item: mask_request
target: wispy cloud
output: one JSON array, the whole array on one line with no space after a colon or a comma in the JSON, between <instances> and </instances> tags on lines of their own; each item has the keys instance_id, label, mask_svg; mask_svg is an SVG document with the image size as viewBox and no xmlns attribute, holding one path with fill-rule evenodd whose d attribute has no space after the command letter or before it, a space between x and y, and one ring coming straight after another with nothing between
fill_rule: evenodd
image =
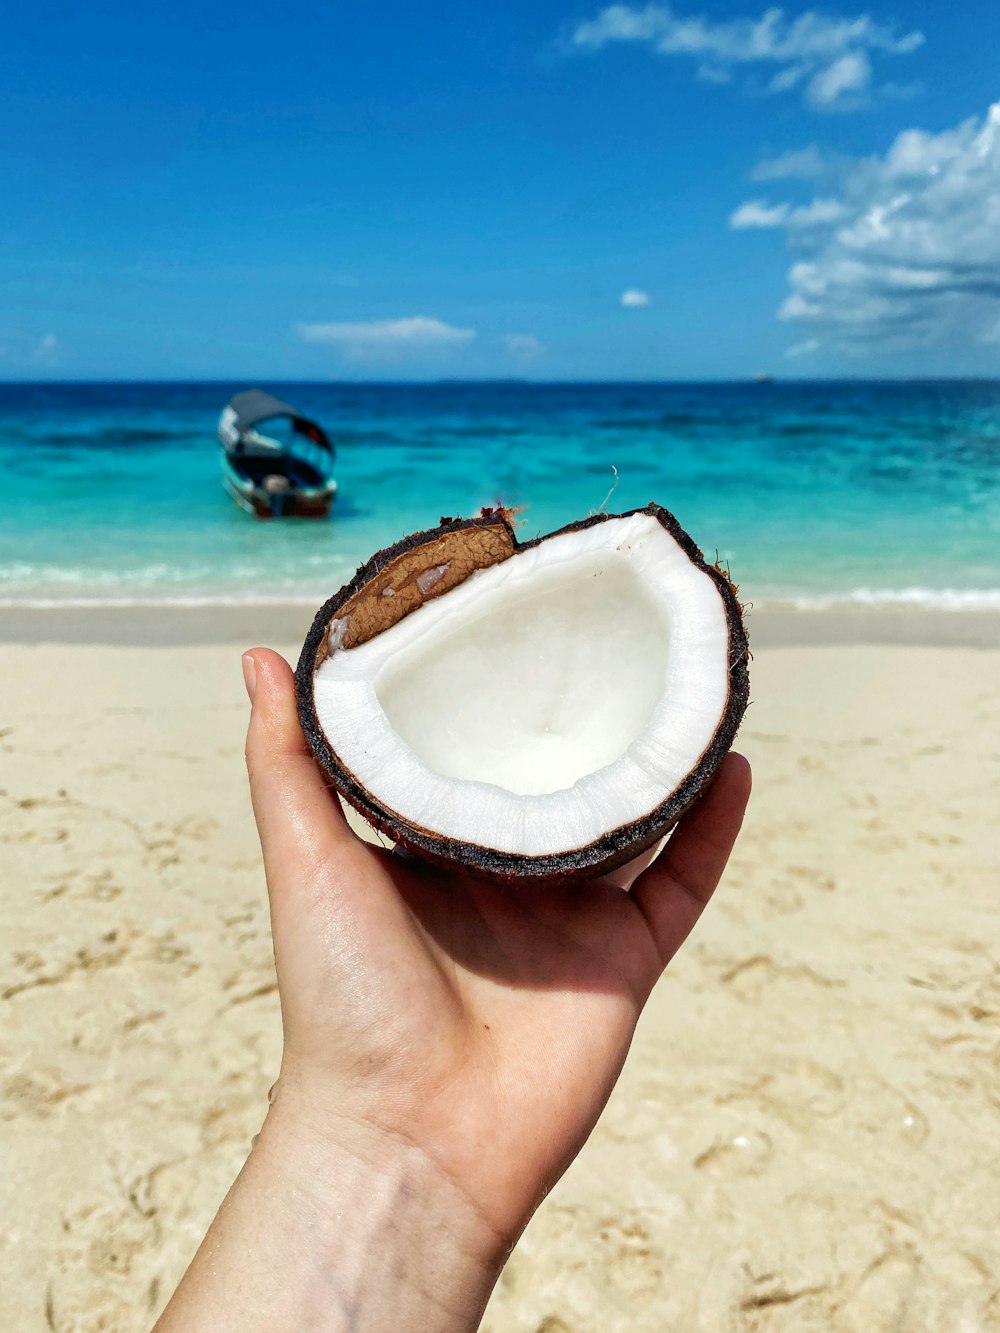
<instances>
[{"instance_id":1,"label":"wispy cloud","mask_svg":"<svg viewBox=\"0 0 1000 1333\"><path fill-rule=\"evenodd\" d=\"M798 358L810 355L814 353L820 349L821 345L820 341L815 338L809 338L789 347L786 351L785 355L790 358Z\"/></svg>"},{"instance_id":2,"label":"wispy cloud","mask_svg":"<svg viewBox=\"0 0 1000 1333\"><path fill-rule=\"evenodd\" d=\"M785 204L769 205L764 199L755 199L743 202L731 215L729 221L731 227L739 230L772 228L781 226L787 216L789 206Z\"/></svg>"},{"instance_id":3,"label":"wispy cloud","mask_svg":"<svg viewBox=\"0 0 1000 1333\"><path fill-rule=\"evenodd\" d=\"M570 49L594 52L614 43L642 43L660 55L695 60L698 78L718 85L730 82L737 67L762 71L765 90L774 94L794 92L807 104L818 110L848 110L865 104L876 89L871 56L905 56L917 50L925 40L917 29L900 35L893 27L877 23L868 14L842 20L811 11L789 19L781 8L769 8L759 16L718 21L704 14L679 15L670 5L651 3L642 8L619 4L609 6L592 19L578 24L569 37Z\"/></svg>"},{"instance_id":4,"label":"wispy cloud","mask_svg":"<svg viewBox=\"0 0 1000 1333\"><path fill-rule=\"evenodd\" d=\"M803 149L786 151L773 158L763 160L755 166L751 174L751 179L761 182L774 180L795 179L809 180L825 175L828 168L828 160L816 145L810 145Z\"/></svg>"},{"instance_id":5,"label":"wispy cloud","mask_svg":"<svg viewBox=\"0 0 1000 1333\"><path fill-rule=\"evenodd\" d=\"M452 326L434 317L413 316L398 319L356 322L304 323L297 325L298 335L304 342L330 344L341 348L347 355L362 358L422 353L460 348L475 339L476 330Z\"/></svg>"},{"instance_id":6,"label":"wispy cloud","mask_svg":"<svg viewBox=\"0 0 1000 1333\"><path fill-rule=\"evenodd\" d=\"M632 288L624 290L620 297L620 305L625 308L641 308L651 306L651 298L649 294L644 291Z\"/></svg>"},{"instance_id":7,"label":"wispy cloud","mask_svg":"<svg viewBox=\"0 0 1000 1333\"><path fill-rule=\"evenodd\" d=\"M826 226L839 221L849 214L846 205L835 198L817 197L804 206L792 207L786 203L771 204L761 199L750 200L740 205L730 217L730 225L735 229L764 229L781 227L794 231Z\"/></svg>"},{"instance_id":8,"label":"wispy cloud","mask_svg":"<svg viewBox=\"0 0 1000 1333\"><path fill-rule=\"evenodd\" d=\"M849 51L823 68L810 79L806 91L806 98L817 108L835 107L854 97L862 97L868 93L872 82L872 69L870 59L865 51Z\"/></svg>"},{"instance_id":9,"label":"wispy cloud","mask_svg":"<svg viewBox=\"0 0 1000 1333\"><path fill-rule=\"evenodd\" d=\"M527 361L533 360L544 354L547 349L538 338L530 334L516 333L506 335L503 340L507 350L510 354L520 360Z\"/></svg>"},{"instance_id":10,"label":"wispy cloud","mask_svg":"<svg viewBox=\"0 0 1000 1333\"><path fill-rule=\"evenodd\" d=\"M806 342L817 340L846 351L876 352L950 341L954 343L988 340L1000 325L1000 101L984 115L937 133L912 128L899 135L883 157L860 159L836 169L840 179L836 194L802 207L756 199L741 206L731 217L732 226L765 225L783 228L798 255L788 273L790 291L778 314L810 335Z\"/></svg>"},{"instance_id":11,"label":"wispy cloud","mask_svg":"<svg viewBox=\"0 0 1000 1333\"><path fill-rule=\"evenodd\" d=\"M36 361L46 365L52 365L57 361L60 348L59 339L54 333L48 333L42 337L33 349L32 358Z\"/></svg>"}]
</instances>

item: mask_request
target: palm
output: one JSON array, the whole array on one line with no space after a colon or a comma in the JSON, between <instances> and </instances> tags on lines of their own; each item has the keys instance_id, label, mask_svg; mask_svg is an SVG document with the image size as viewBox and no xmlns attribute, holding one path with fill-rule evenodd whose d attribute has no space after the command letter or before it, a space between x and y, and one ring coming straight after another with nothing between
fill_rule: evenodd
<instances>
[{"instance_id":1,"label":"palm","mask_svg":"<svg viewBox=\"0 0 1000 1333\"><path fill-rule=\"evenodd\" d=\"M290 672L276 655L256 654L274 682L265 773L256 772L253 724L248 752L268 877L289 1070L307 1071L314 1096L336 1088L335 1111L405 1138L428 1154L488 1214L492 1224L510 1235L586 1139L619 1073L642 1005L663 966L684 939L721 872L747 797L745 764L735 759L659 861L641 876L630 894L604 879L573 887L496 886L456 872L444 872L364 844L353 835L307 750L291 706Z\"/></svg>"}]
</instances>

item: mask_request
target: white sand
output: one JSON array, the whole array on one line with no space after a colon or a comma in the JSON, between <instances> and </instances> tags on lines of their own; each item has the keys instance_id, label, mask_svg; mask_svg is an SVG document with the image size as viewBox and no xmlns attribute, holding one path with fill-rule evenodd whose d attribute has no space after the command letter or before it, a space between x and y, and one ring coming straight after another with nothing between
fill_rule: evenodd
<instances>
[{"instance_id":1,"label":"white sand","mask_svg":"<svg viewBox=\"0 0 1000 1333\"><path fill-rule=\"evenodd\" d=\"M620 1086L587 1149L537 1215L511 1261L485 1319L489 1333L669 1333L803 1330L916 1333L1000 1331L1000 651L964 648L816 647L761 650L741 746L755 762L757 786L747 827L727 880L697 934L653 996ZM149 1329L247 1151L278 1063L279 1031L262 876L244 784L242 742L246 711L236 648L20 647L0 644L4 696L0 716L0 1100L5 1164L0 1183L0 1330L124 1333Z\"/></svg>"}]
</instances>

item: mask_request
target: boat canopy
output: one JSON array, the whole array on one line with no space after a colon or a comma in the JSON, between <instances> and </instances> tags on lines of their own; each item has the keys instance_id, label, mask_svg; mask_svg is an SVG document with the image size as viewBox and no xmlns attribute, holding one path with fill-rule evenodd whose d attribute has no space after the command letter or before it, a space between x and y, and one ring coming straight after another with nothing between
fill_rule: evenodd
<instances>
[{"instance_id":1,"label":"boat canopy","mask_svg":"<svg viewBox=\"0 0 1000 1333\"><path fill-rule=\"evenodd\" d=\"M304 436L315 445L333 455L333 445L319 425L303 415L291 405L261 390L248 390L237 394L231 399L220 423L220 436L227 449L235 448L239 443L243 434L262 421L277 418L288 419L296 432Z\"/></svg>"}]
</instances>

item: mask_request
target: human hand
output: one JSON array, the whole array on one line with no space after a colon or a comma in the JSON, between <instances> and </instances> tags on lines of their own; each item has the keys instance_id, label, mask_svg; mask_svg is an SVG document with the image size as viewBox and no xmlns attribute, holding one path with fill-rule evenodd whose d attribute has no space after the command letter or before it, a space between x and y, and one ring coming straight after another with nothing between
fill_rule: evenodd
<instances>
[{"instance_id":1,"label":"human hand","mask_svg":"<svg viewBox=\"0 0 1000 1333\"><path fill-rule=\"evenodd\" d=\"M396 1220L408 1254L421 1253L421 1230L447 1249L450 1292L439 1306L454 1315L435 1327L473 1327L504 1259L540 1199L575 1156L591 1131L621 1070L639 1014L659 974L686 938L719 880L739 829L749 791L749 766L741 756L728 755L707 795L683 820L660 856L639 875L629 892L607 879L571 886L495 885L458 871L446 871L365 843L352 832L298 725L292 670L275 652L257 648L243 658L253 705L247 743L250 783L267 878L284 1038L281 1071L262 1143L270 1136L273 1157L309 1197L310 1216L322 1215L321 1193L338 1193L322 1163L331 1160L340 1179L347 1161L377 1177L411 1181L394 1194L410 1221ZM305 1180L281 1145L294 1143L310 1166ZM464 1287L459 1256L467 1262L470 1278Z\"/></svg>"}]
</instances>

